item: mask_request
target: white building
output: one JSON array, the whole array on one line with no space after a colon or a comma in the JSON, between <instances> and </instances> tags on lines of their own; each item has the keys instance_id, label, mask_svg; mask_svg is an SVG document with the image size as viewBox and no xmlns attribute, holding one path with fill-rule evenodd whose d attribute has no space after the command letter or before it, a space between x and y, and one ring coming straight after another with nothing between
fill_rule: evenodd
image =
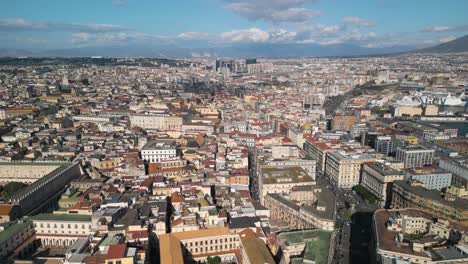
<instances>
[{"instance_id":1,"label":"white building","mask_svg":"<svg viewBox=\"0 0 468 264\"><path fill-rule=\"evenodd\" d=\"M177 147L174 141L170 142L162 141L154 141L146 144L141 151L141 155L143 160L146 160L150 162L159 162L161 161L175 158L177 154Z\"/></svg>"},{"instance_id":2,"label":"white building","mask_svg":"<svg viewBox=\"0 0 468 264\"><path fill-rule=\"evenodd\" d=\"M78 239L87 237L91 235L92 225L91 216L87 215L56 214L40 214L32 217L34 228L36 231L36 239L40 240L43 247L67 248L73 244Z\"/></svg>"},{"instance_id":3,"label":"white building","mask_svg":"<svg viewBox=\"0 0 468 264\"><path fill-rule=\"evenodd\" d=\"M134 115L130 116L130 122L132 127L140 127L144 129L172 130L180 131L182 126L182 117L177 116L173 116L166 114L147 114L143 115Z\"/></svg>"}]
</instances>

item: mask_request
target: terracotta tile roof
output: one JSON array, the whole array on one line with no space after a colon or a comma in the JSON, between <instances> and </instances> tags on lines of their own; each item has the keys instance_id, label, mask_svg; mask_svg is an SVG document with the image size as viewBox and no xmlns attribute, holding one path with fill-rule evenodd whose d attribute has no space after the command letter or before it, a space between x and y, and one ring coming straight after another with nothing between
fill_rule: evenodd
<instances>
[{"instance_id":1,"label":"terracotta tile roof","mask_svg":"<svg viewBox=\"0 0 468 264\"><path fill-rule=\"evenodd\" d=\"M117 259L126 257L125 256L126 248L126 244L118 244L116 245L110 245L108 251L106 258L106 260L113 259Z\"/></svg>"}]
</instances>

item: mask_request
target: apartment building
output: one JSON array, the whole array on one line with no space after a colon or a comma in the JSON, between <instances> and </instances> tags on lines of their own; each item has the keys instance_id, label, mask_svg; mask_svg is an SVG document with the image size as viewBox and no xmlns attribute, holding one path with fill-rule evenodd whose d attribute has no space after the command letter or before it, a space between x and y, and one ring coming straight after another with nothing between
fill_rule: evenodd
<instances>
[{"instance_id":1,"label":"apartment building","mask_svg":"<svg viewBox=\"0 0 468 264\"><path fill-rule=\"evenodd\" d=\"M441 158L439 162L439 166L444 169L448 171L452 172L452 185L460 185L465 186L468 182L468 158L463 157L459 157L457 158Z\"/></svg>"},{"instance_id":2,"label":"apartment building","mask_svg":"<svg viewBox=\"0 0 468 264\"><path fill-rule=\"evenodd\" d=\"M402 173L397 171L381 162L368 162L363 164L362 169L361 181L361 185L368 190L378 198L380 206L387 207L391 205L391 200L392 196L391 194L393 182L397 180L403 180L404 176Z\"/></svg>"},{"instance_id":3,"label":"apartment building","mask_svg":"<svg viewBox=\"0 0 468 264\"><path fill-rule=\"evenodd\" d=\"M35 233L32 220L16 220L18 221L10 222L0 226L0 263L7 263L11 262L16 256L21 256L25 253L31 253L34 247Z\"/></svg>"},{"instance_id":4,"label":"apartment building","mask_svg":"<svg viewBox=\"0 0 468 264\"><path fill-rule=\"evenodd\" d=\"M426 165L431 165L433 162L435 150L433 149L429 149L425 147L418 145L410 145L403 147L397 147L396 154L396 159L403 162L405 168L409 168L422 167Z\"/></svg>"},{"instance_id":5,"label":"apartment building","mask_svg":"<svg viewBox=\"0 0 468 264\"><path fill-rule=\"evenodd\" d=\"M431 190L424 188L422 183L415 181L409 181L403 180L401 181L395 181L393 186L392 195L393 193L392 202L393 208L416 208L424 211L434 216L452 220L456 223L461 225L468 226L468 204L465 199L460 198L450 199L447 196L444 200L439 191L435 190Z\"/></svg>"},{"instance_id":6,"label":"apartment building","mask_svg":"<svg viewBox=\"0 0 468 264\"><path fill-rule=\"evenodd\" d=\"M322 141L316 138L312 137L306 137L304 144L304 150L309 158L316 161L317 172L321 173L325 171L327 153L331 151L335 151L343 146L337 141L333 142Z\"/></svg>"},{"instance_id":7,"label":"apartment building","mask_svg":"<svg viewBox=\"0 0 468 264\"><path fill-rule=\"evenodd\" d=\"M334 230L334 221L335 197L328 189L324 188L322 189L316 189L315 192L316 199L302 203L295 202L292 200L292 196L284 196L280 194L268 194L265 198L265 207L269 209L272 220L279 221L287 224L290 229L306 229L317 228L330 231Z\"/></svg>"},{"instance_id":8,"label":"apartment building","mask_svg":"<svg viewBox=\"0 0 468 264\"><path fill-rule=\"evenodd\" d=\"M361 169L362 164L366 162L371 162L375 160L375 158L367 154L353 154L340 151L335 152L329 152L327 155L326 167L325 176L329 178L338 188L350 189L354 186L359 184L360 181Z\"/></svg>"},{"instance_id":9,"label":"apartment building","mask_svg":"<svg viewBox=\"0 0 468 264\"><path fill-rule=\"evenodd\" d=\"M424 187L428 189L433 189L441 191L444 188L451 186L452 180L452 173L447 171L442 168L434 166L426 166L428 167L414 168L408 168L402 170L405 175L406 179L412 180L416 180L423 183Z\"/></svg>"}]
</instances>

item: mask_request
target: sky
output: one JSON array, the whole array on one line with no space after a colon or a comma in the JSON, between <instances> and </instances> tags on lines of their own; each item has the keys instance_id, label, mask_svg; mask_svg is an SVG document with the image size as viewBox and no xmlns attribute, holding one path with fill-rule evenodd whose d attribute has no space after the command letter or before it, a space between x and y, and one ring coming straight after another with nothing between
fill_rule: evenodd
<instances>
[{"instance_id":1,"label":"sky","mask_svg":"<svg viewBox=\"0 0 468 264\"><path fill-rule=\"evenodd\" d=\"M358 45L364 47L419 46L435 45L468 34L468 0L169 0L129 0L123 1L101 0L13 0L0 2L0 49L23 49L35 51L95 46L156 45L176 45L186 47L232 45L243 43L291 43L329 45L342 43Z\"/></svg>"}]
</instances>

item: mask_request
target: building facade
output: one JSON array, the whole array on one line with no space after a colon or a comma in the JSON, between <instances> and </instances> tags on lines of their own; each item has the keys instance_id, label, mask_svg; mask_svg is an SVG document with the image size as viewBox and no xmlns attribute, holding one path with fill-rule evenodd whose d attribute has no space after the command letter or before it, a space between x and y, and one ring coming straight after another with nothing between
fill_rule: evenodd
<instances>
[{"instance_id":1,"label":"building facade","mask_svg":"<svg viewBox=\"0 0 468 264\"><path fill-rule=\"evenodd\" d=\"M452 220L456 223L461 225L468 226L468 204L465 199L460 198L450 199L444 199L437 190L431 190L424 188L420 182L413 182L404 180L402 181L395 181L393 186L392 195L393 193L392 202L393 208L416 208L424 211L434 216Z\"/></svg>"},{"instance_id":2,"label":"building facade","mask_svg":"<svg viewBox=\"0 0 468 264\"><path fill-rule=\"evenodd\" d=\"M397 147L396 154L396 159L403 162L405 168L409 168L422 167L426 165L431 165L433 162L435 150L426 148L418 145L412 145L404 147Z\"/></svg>"},{"instance_id":3,"label":"building facade","mask_svg":"<svg viewBox=\"0 0 468 264\"><path fill-rule=\"evenodd\" d=\"M176 158L177 154L177 146L175 142L157 141L155 142L149 142L142 148L141 153L142 159L148 161L152 163L156 162L160 162L166 160L170 160Z\"/></svg>"},{"instance_id":4,"label":"building facade","mask_svg":"<svg viewBox=\"0 0 468 264\"><path fill-rule=\"evenodd\" d=\"M33 224L36 231L36 239L40 240L43 247L56 248L67 248L80 238L85 238L92 234L92 225L91 216L87 215L56 214L40 214L32 217Z\"/></svg>"},{"instance_id":5,"label":"building facade","mask_svg":"<svg viewBox=\"0 0 468 264\"><path fill-rule=\"evenodd\" d=\"M403 174L389 167L382 163L378 162L367 162L369 163L364 163L362 168L361 185L364 187L377 197L381 207L389 207L391 204L391 200L392 196L391 194L393 182L397 180L403 180L404 178Z\"/></svg>"},{"instance_id":6,"label":"building facade","mask_svg":"<svg viewBox=\"0 0 468 264\"><path fill-rule=\"evenodd\" d=\"M182 127L182 121L183 123L182 117L177 116L173 116L166 114L149 114L147 115L134 115L130 116L130 123L132 127L140 127L144 129L167 130L173 130L180 131Z\"/></svg>"},{"instance_id":7,"label":"building facade","mask_svg":"<svg viewBox=\"0 0 468 264\"><path fill-rule=\"evenodd\" d=\"M370 162L376 160L372 156L365 154L349 154L344 152L340 152L330 152L327 154L326 169L325 176L329 178L335 186L339 188L350 189L354 186L359 184L360 180L361 171L361 167L364 162Z\"/></svg>"},{"instance_id":8,"label":"building facade","mask_svg":"<svg viewBox=\"0 0 468 264\"><path fill-rule=\"evenodd\" d=\"M416 180L423 183L424 187L428 189L435 189L440 191L444 188L451 186L452 180L452 173L445 170L439 167L423 167L421 168L411 168L403 169L403 173L405 174L406 179L412 180Z\"/></svg>"}]
</instances>

